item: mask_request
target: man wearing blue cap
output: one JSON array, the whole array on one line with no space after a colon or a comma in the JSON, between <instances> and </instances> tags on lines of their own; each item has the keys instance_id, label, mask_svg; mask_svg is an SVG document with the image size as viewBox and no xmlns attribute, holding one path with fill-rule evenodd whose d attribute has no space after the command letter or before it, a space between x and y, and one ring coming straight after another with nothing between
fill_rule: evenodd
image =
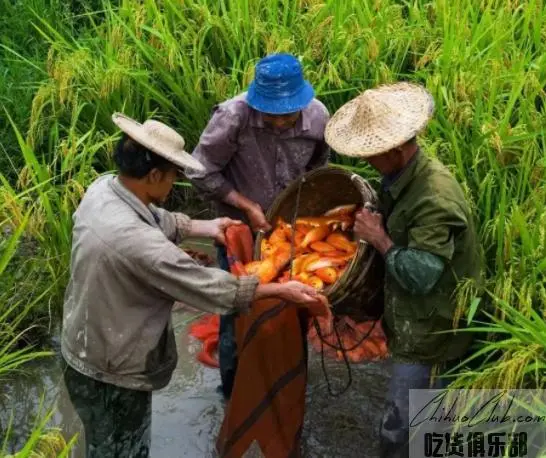
<instances>
[{"instance_id":1,"label":"man wearing blue cap","mask_svg":"<svg viewBox=\"0 0 546 458\"><path fill-rule=\"evenodd\" d=\"M328 109L314 97L314 91L310 83L304 79L301 63L294 56L287 54L274 54L259 60L255 70L255 78L247 91L214 107L213 114L192 155L205 166L205 172L191 172L188 177L204 196L214 200L218 214L247 222L254 231L267 230L271 227L264 214L278 194L292 181L307 171L327 164L330 149L324 140L324 130L329 118ZM236 365L235 344L233 334L233 314L221 318L219 356L224 396L230 397ZM225 247L218 247L218 259L221 267L227 270L228 266Z\"/></svg>"}]
</instances>

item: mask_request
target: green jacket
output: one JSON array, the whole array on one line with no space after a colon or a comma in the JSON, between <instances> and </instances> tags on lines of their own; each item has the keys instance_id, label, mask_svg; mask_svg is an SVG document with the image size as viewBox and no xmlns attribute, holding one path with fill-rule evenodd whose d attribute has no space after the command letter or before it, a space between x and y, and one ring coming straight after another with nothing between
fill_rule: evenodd
<instances>
[{"instance_id":1,"label":"green jacket","mask_svg":"<svg viewBox=\"0 0 546 458\"><path fill-rule=\"evenodd\" d=\"M409 248L420 250L436 255L444 261L444 268L438 280L427 294L419 295L409 291L397 281L392 269L386 268L385 285L385 307L384 322L391 352L395 359L408 362L438 363L461 357L467 350L472 338L470 333L456 331L437 335L437 331L453 330L453 321L456 304L455 290L459 281L465 278L474 278L479 281L481 266L481 253L470 209L461 188L445 166L419 151L412 161L387 189L381 189L380 198L386 220L387 230L396 247Z\"/></svg>"}]
</instances>

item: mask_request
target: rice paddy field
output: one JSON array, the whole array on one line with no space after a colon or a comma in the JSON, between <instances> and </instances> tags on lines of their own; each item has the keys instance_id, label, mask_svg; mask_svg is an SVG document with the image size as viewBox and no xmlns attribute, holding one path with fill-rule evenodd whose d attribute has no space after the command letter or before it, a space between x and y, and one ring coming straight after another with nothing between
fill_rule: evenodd
<instances>
[{"instance_id":1,"label":"rice paddy field","mask_svg":"<svg viewBox=\"0 0 546 458\"><path fill-rule=\"evenodd\" d=\"M425 151L450 167L474 208L486 264L483 285L461 284L458 293L459 317L477 337L472 361L457 370L454 386L492 388L543 388L546 383L546 209L546 10L543 0L425 0L405 1L383 0L78 0L0 0L0 380L19 376L31 360L52 357L47 337L58 327L69 267L72 215L88 185L101 174L112 169L112 148L119 136L110 115L119 110L142 121L151 115L177 128L192 149L207 122L213 105L246 89L258 59L271 52L288 51L298 56L319 97L332 113L363 90L384 83L406 80L424 84L436 99L436 115L419 140ZM66 445L54 430L48 430L45 415L18 456L61 456ZM331 162L353 170L375 183L377 178L366 166L334 155ZM180 182L174 205L195 208L195 197L190 186ZM1 432L7 438L10 427Z\"/></svg>"}]
</instances>

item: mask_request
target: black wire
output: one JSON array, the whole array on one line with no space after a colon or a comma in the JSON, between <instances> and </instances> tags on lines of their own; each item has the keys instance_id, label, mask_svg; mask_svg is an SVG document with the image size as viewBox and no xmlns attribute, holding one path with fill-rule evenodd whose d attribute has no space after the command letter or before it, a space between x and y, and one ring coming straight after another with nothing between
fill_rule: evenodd
<instances>
[{"instance_id":1,"label":"black wire","mask_svg":"<svg viewBox=\"0 0 546 458\"><path fill-rule=\"evenodd\" d=\"M330 344L330 343L324 340L324 344L325 344L331 348L340 351L348 352L352 351L361 345L370 335L374 329L376 325L379 320L374 320L373 323L372 327L370 329L356 344L349 348L343 348L340 344L340 347L336 347L334 344ZM323 341L323 336L319 334L319 338ZM337 329L334 324L334 330L337 334Z\"/></svg>"},{"instance_id":2,"label":"black wire","mask_svg":"<svg viewBox=\"0 0 546 458\"><path fill-rule=\"evenodd\" d=\"M345 351L342 351L342 354L347 371L348 375L348 381L345 387L340 391L336 393L332 390L332 386L326 370L324 354L324 341L316 318L313 318L314 325L321 342L321 365L324 376L327 384L327 388L329 393L332 397L338 397L345 393L349 389L352 384L352 370ZM342 349L341 340L337 328L334 327L337 339L340 346Z\"/></svg>"},{"instance_id":3,"label":"black wire","mask_svg":"<svg viewBox=\"0 0 546 458\"><path fill-rule=\"evenodd\" d=\"M345 349L342 344L338 329L334 323L334 331L339 347L325 341L316 318L313 318L313 323L321 343L321 366L326 381L329 394L333 397L339 397L349 389L352 384L352 369L346 353L355 349L360 345L368 338L375 327L378 320L375 320L370 330L351 348ZM348 375L348 381L345 387L337 393L332 390L332 386L326 369L324 353L324 344L338 351L341 351ZM299 210L301 190L305 179L303 176L298 185L295 208L292 219L292 226L291 249L289 269L289 278L292 279L292 267L294 258L295 242L295 236L296 232L295 228L297 217Z\"/></svg>"},{"instance_id":4,"label":"black wire","mask_svg":"<svg viewBox=\"0 0 546 458\"><path fill-rule=\"evenodd\" d=\"M291 232L291 247L289 269L289 279L292 279L293 264L295 249L295 238L296 232L295 228L297 217L299 211L300 199L301 191L304 180L305 182L305 177L302 176L299 181L296 199L295 209L293 215L291 223L292 223Z\"/></svg>"}]
</instances>

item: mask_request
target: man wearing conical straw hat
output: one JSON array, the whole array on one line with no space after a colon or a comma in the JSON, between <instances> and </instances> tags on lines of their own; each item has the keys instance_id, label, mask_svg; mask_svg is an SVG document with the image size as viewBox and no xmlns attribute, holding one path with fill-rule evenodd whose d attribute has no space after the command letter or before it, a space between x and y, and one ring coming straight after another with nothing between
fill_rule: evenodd
<instances>
[{"instance_id":1,"label":"man wearing conical straw hat","mask_svg":"<svg viewBox=\"0 0 546 458\"><path fill-rule=\"evenodd\" d=\"M478 280L480 273L479 247L470 209L461 188L446 167L420 150L415 137L426 125L433 113L434 105L433 98L422 86L406 83L399 83L368 90L339 109L328 123L325 133L326 142L339 154L365 160L383 176L379 195L382 208L380 212L365 208L357 215L354 228L356 236L374 246L383 256L386 264L384 321L393 362L392 374L385 412L381 427L382 457L404 456L408 437L408 409L409 389L428 388L432 372L458 361L469 348L470 333L434 333L452 330L456 305L455 292L458 281L466 278Z\"/></svg>"},{"instance_id":2,"label":"man wearing conical straw hat","mask_svg":"<svg viewBox=\"0 0 546 458\"><path fill-rule=\"evenodd\" d=\"M267 297L276 297L305 306L317 302L315 289L299 283L259 285L256 277L236 277L223 270L200 266L178 246L182 239L194 236L211 238L224 244L226 228L240 222L226 218L207 220L193 220L181 213L172 213L160 208L171 190L179 169L202 169L202 165L184 150L184 140L176 131L153 119L141 124L121 114L114 114L113 121L124 133L113 156L120 174L101 177L91 185L75 213L69 284L65 299L61 351L66 362L65 381L71 399L84 425L87 457L148 457L150 441L151 392L167 385L178 360L171 319L171 309L176 300L201 310L217 314L248 310L252 301Z\"/></svg>"}]
</instances>

